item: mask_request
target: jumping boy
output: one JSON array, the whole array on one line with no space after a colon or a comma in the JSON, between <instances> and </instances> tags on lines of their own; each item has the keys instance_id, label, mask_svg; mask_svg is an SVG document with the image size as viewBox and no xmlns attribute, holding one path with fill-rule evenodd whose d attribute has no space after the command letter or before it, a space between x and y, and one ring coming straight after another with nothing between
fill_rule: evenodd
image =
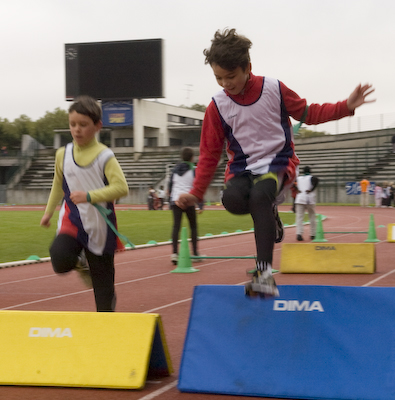
<instances>
[{"instance_id":1,"label":"jumping boy","mask_svg":"<svg viewBox=\"0 0 395 400\"><path fill-rule=\"evenodd\" d=\"M215 32L211 47L204 51L205 63L210 65L218 84L224 89L215 95L207 108L202 128L199 161L197 166L193 188L179 197L178 206L184 208L198 202L203 196L214 175L226 141L228 160L225 175L225 187L223 191L222 202L228 211L235 214L251 214L254 224L255 239L257 251L256 270L252 278L252 282L246 285L246 294L279 295L272 273L272 264L274 243L282 240L282 225L277 213L277 205L283 200L284 192L296 179L299 161L294 151L293 134L290 116L299 121L303 118L306 124L317 124L353 115L355 108L369 101L364 100L372 92L371 85L358 86L346 100L333 104L311 104L307 109L307 102L277 79L252 75L249 51L252 44L248 38L237 34L235 28Z\"/></svg>"},{"instance_id":2,"label":"jumping boy","mask_svg":"<svg viewBox=\"0 0 395 400\"><path fill-rule=\"evenodd\" d=\"M87 286L93 287L97 311L114 311L116 299L114 285L114 251L123 246L94 205L97 204L110 210L109 220L116 226L116 219L114 207L114 201L128 194L128 186L121 168L111 149L97 141L95 135L102 127L100 106L92 97L81 96L69 107L69 124L73 142L57 150L55 161L55 172L52 187L46 209L41 221L41 226L49 227L51 218L58 204L63 199L56 236L50 248L50 254L53 268L56 273L65 273L74 269L80 273ZM87 268L84 261L85 256L90 267Z\"/></svg>"}]
</instances>

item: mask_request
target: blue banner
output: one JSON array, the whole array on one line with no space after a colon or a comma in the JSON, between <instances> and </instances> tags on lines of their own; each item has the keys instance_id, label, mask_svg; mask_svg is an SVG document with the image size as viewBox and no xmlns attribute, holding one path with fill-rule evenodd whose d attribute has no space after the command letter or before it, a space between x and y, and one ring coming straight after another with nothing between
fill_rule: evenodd
<instances>
[{"instance_id":1,"label":"blue banner","mask_svg":"<svg viewBox=\"0 0 395 400\"><path fill-rule=\"evenodd\" d=\"M349 195L359 195L361 194L360 183L358 182L347 182L345 188L346 186L346 194ZM370 195L374 195L375 183L376 182L370 182L368 189Z\"/></svg>"},{"instance_id":2,"label":"blue banner","mask_svg":"<svg viewBox=\"0 0 395 400\"><path fill-rule=\"evenodd\" d=\"M120 103L116 102L102 102L103 122L103 126L106 127L129 126L133 126L133 104L124 102Z\"/></svg>"}]
</instances>

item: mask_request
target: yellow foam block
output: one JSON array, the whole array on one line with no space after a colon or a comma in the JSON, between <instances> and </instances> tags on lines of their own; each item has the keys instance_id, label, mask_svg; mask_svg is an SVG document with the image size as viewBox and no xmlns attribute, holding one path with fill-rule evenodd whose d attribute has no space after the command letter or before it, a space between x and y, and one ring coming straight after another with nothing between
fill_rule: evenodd
<instances>
[{"instance_id":1,"label":"yellow foam block","mask_svg":"<svg viewBox=\"0 0 395 400\"><path fill-rule=\"evenodd\" d=\"M170 375L172 368L160 316L156 314L118 313L62 312L0 311L0 352L1 356L0 369L0 384L60 386L78 386L140 389L144 386L148 374Z\"/></svg>"},{"instance_id":2,"label":"yellow foam block","mask_svg":"<svg viewBox=\"0 0 395 400\"><path fill-rule=\"evenodd\" d=\"M344 243L340 244L332 243L299 243L293 244L285 242L282 246L280 269L281 273L344 273L367 274L374 273L376 268L375 253L375 247L374 243Z\"/></svg>"},{"instance_id":3,"label":"yellow foam block","mask_svg":"<svg viewBox=\"0 0 395 400\"><path fill-rule=\"evenodd\" d=\"M388 224L387 237L387 241L390 242L395 242L395 224Z\"/></svg>"}]
</instances>

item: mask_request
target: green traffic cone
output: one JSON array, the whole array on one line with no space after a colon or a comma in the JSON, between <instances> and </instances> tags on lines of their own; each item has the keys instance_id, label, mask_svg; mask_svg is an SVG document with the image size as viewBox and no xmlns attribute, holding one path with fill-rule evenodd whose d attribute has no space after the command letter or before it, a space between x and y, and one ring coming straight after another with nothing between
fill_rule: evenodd
<instances>
[{"instance_id":1,"label":"green traffic cone","mask_svg":"<svg viewBox=\"0 0 395 400\"><path fill-rule=\"evenodd\" d=\"M324 233L322 223L322 218L321 214L318 214L317 217L317 223L315 239L311 241L314 242L327 242L327 241L324 237Z\"/></svg>"},{"instance_id":2,"label":"green traffic cone","mask_svg":"<svg viewBox=\"0 0 395 400\"><path fill-rule=\"evenodd\" d=\"M36 255L32 255L28 257L27 260L33 260L38 261L42 259L38 256Z\"/></svg>"},{"instance_id":3,"label":"green traffic cone","mask_svg":"<svg viewBox=\"0 0 395 400\"><path fill-rule=\"evenodd\" d=\"M192 262L190 256L188 241L187 232L187 228L183 226L181 233L181 239L179 256L177 266L177 268L169 272L176 273L189 273L198 272L199 270L192 267Z\"/></svg>"},{"instance_id":4,"label":"green traffic cone","mask_svg":"<svg viewBox=\"0 0 395 400\"><path fill-rule=\"evenodd\" d=\"M370 214L370 220L369 224L368 237L365 241L366 242L379 242L381 241L377 238L373 214Z\"/></svg>"}]
</instances>

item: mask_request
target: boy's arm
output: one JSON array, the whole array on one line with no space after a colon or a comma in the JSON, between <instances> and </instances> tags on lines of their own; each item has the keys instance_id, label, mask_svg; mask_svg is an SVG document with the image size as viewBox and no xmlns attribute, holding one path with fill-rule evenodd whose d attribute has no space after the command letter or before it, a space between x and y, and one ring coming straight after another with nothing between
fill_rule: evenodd
<instances>
[{"instance_id":1,"label":"boy's arm","mask_svg":"<svg viewBox=\"0 0 395 400\"><path fill-rule=\"evenodd\" d=\"M190 192L193 196L200 200L203 199L204 194L213 178L222 154L225 138L221 120L213 100L209 105L206 111L202 127L199 158L195 171L195 177L193 187Z\"/></svg>"},{"instance_id":2,"label":"boy's arm","mask_svg":"<svg viewBox=\"0 0 395 400\"><path fill-rule=\"evenodd\" d=\"M218 163L222 154L225 137L219 114L213 100L206 110L202 128L200 144L200 150L199 159L195 171L195 177L192 188L189 193L184 193L180 195L176 205L181 208L184 209L195 204L202 200L207 189L216 171Z\"/></svg>"},{"instance_id":3,"label":"boy's arm","mask_svg":"<svg viewBox=\"0 0 395 400\"><path fill-rule=\"evenodd\" d=\"M128 192L128 185L125 177L120 165L118 161L115 157L110 158L105 167L105 175L109 183L105 187L89 191L90 201L92 203L107 202L111 202L120 198L127 196Z\"/></svg>"},{"instance_id":4,"label":"boy's arm","mask_svg":"<svg viewBox=\"0 0 395 400\"><path fill-rule=\"evenodd\" d=\"M306 117L304 123L308 125L314 125L334 120L340 119L344 117L354 115L354 109L350 110L347 105L347 99L336 103L312 104L309 105L308 112ZM283 99L286 108L291 117L296 120L300 121L304 112L307 103L306 99L301 98L293 91L280 82L280 86Z\"/></svg>"},{"instance_id":5,"label":"boy's arm","mask_svg":"<svg viewBox=\"0 0 395 400\"><path fill-rule=\"evenodd\" d=\"M53 181L52 185L51 190L47 204L44 215L42 218L40 225L50 227L50 220L57 206L60 203L64 196L62 185L63 179L63 171L64 147L57 150L55 158L55 169Z\"/></svg>"}]
</instances>

